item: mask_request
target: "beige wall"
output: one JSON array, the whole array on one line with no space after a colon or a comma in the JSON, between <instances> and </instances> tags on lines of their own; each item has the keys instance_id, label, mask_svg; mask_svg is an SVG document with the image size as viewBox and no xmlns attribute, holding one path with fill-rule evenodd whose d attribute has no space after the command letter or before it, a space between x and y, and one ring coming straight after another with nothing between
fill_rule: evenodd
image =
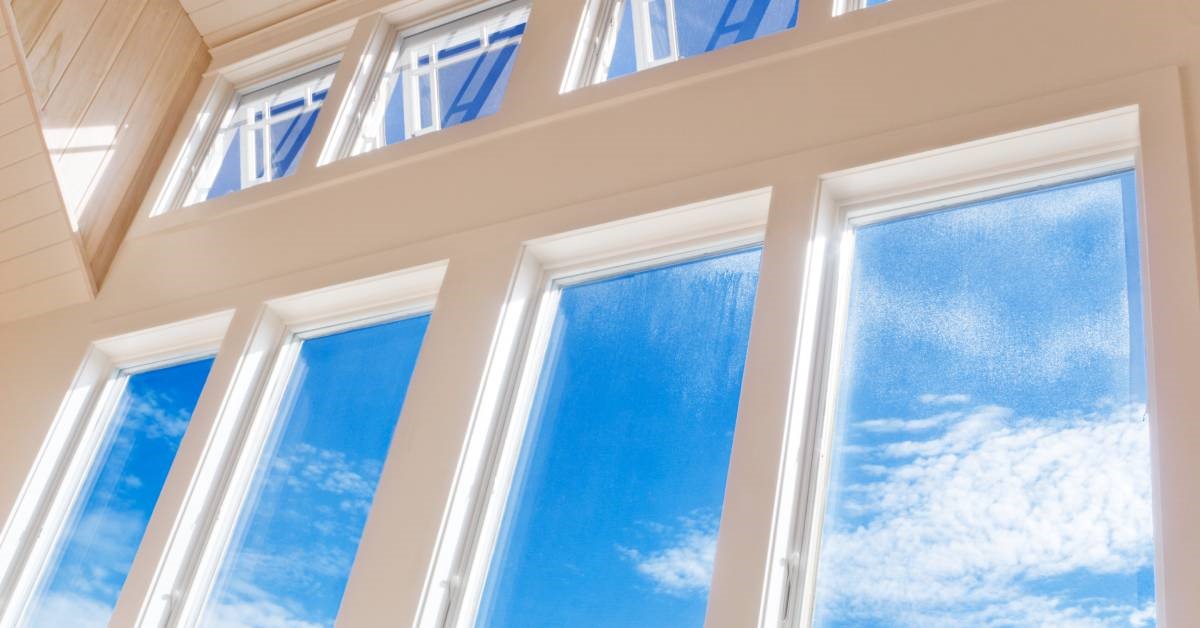
<instances>
[{"instance_id":1,"label":"beige wall","mask_svg":"<svg viewBox=\"0 0 1200 628\"><path fill-rule=\"evenodd\" d=\"M462 441L520 244L530 238L766 185L775 186L760 301L745 385L752 390L787 388L790 338L763 338L763 329L785 329L798 301L797 269L803 262L819 174L1130 104L1142 105L1144 131L1158 143L1142 174L1153 229L1174 228L1148 269L1161 329L1152 330L1154 395L1160 395L1156 485L1166 586L1159 591L1171 626L1195 626L1200 608L1200 508L1193 494L1200 468L1200 403L1195 356L1200 356L1194 232L1191 198L1200 198L1200 3L1190 0L897 0L891 5L831 20L821 0L805 0L798 30L563 95L557 92L583 0L535 0L532 19L502 111L495 116L152 219L140 215L95 302L0 327L0 515L10 507L89 341L226 308L237 308L233 330L196 414L118 609L114 626L131 624L177 510L235 364L236 353L263 300L439 259L451 263L340 618L341 626L393 625L413 613ZM723 523L715 577L725 595L710 601L710 625L747 627L757 622L770 515L739 507L747 516ZM768 504L776 487L770 474L749 477L778 460L786 399L741 413L730 486L758 487L727 499ZM738 467L752 455L767 462Z\"/></svg>"}]
</instances>

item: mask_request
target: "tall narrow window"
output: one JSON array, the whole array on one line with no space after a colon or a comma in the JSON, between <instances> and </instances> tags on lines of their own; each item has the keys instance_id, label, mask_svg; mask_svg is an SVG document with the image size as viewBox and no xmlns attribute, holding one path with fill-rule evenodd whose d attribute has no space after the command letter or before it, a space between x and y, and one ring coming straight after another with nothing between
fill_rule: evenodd
<instances>
[{"instance_id":1,"label":"tall narrow window","mask_svg":"<svg viewBox=\"0 0 1200 628\"><path fill-rule=\"evenodd\" d=\"M832 459L816 583L815 625L1142 626L1154 624L1154 549L1144 351L1134 174L1126 172L918 215L853 225L853 256L832 443Z\"/></svg>"},{"instance_id":2,"label":"tall narrow window","mask_svg":"<svg viewBox=\"0 0 1200 628\"><path fill-rule=\"evenodd\" d=\"M597 83L683 58L699 55L731 45L789 29L795 26L798 18L798 0L594 0L589 14L597 17L589 23L594 25L578 44L583 47L580 74L574 81L580 84Z\"/></svg>"},{"instance_id":3,"label":"tall narrow window","mask_svg":"<svg viewBox=\"0 0 1200 628\"><path fill-rule=\"evenodd\" d=\"M184 205L188 205L215 198L265 182L286 177L294 172L324 101L336 68L333 64L278 83L237 96L222 125L216 132L198 169Z\"/></svg>"},{"instance_id":4,"label":"tall narrow window","mask_svg":"<svg viewBox=\"0 0 1200 628\"><path fill-rule=\"evenodd\" d=\"M428 314L367 327L297 340L290 345L295 356L290 378L278 404L275 422L257 464L257 469L201 621L204 626L332 626L336 616L428 321Z\"/></svg>"},{"instance_id":5,"label":"tall narrow window","mask_svg":"<svg viewBox=\"0 0 1200 628\"><path fill-rule=\"evenodd\" d=\"M123 388L106 417L107 425L91 469L42 575L34 598L26 611L23 625L31 627L51 626L102 627L107 625L193 411L212 364L212 358L140 372L118 374L115 384Z\"/></svg>"},{"instance_id":6,"label":"tall narrow window","mask_svg":"<svg viewBox=\"0 0 1200 628\"><path fill-rule=\"evenodd\" d=\"M396 44L384 70L362 126L359 139L352 151L356 154L494 114L500 107L524 32L529 13L529 2L517 1L413 35L398 34Z\"/></svg>"},{"instance_id":7,"label":"tall narrow window","mask_svg":"<svg viewBox=\"0 0 1200 628\"><path fill-rule=\"evenodd\" d=\"M703 626L759 266L759 251L755 248L561 288L546 353L476 624L488 628L535 625L556 626Z\"/></svg>"}]
</instances>

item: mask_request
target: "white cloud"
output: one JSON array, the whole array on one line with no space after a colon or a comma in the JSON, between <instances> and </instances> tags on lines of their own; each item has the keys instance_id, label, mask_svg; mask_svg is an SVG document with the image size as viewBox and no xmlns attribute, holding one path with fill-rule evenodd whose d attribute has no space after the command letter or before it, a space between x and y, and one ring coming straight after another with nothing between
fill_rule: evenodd
<instances>
[{"instance_id":1,"label":"white cloud","mask_svg":"<svg viewBox=\"0 0 1200 628\"><path fill-rule=\"evenodd\" d=\"M961 625L1031 625L1086 626L1133 622L1142 610L1127 606L1078 608L1037 588L1037 580L1077 573L1128 574L1151 564L1153 558L1148 431L1142 406L1115 408L1080 415L1045 418L1017 417L1008 407L980 406L932 440L892 443L878 450L877 481L846 488L847 511L866 515L865 523L825 529L818 588L824 610L836 617L891 617L899 625L934 625L948 616L958 617Z\"/></svg>"},{"instance_id":2,"label":"white cloud","mask_svg":"<svg viewBox=\"0 0 1200 628\"><path fill-rule=\"evenodd\" d=\"M970 402L970 396L965 394L935 394L927 393L919 396L919 400L922 404L931 405L962 405Z\"/></svg>"},{"instance_id":3,"label":"white cloud","mask_svg":"<svg viewBox=\"0 0 1200 628\"><path fill-rule=\"evenodd\" d=\"M191 409L177 407L170 398L151 391L147 391L130 400L127 420L139 422L142 429L149 438L161 438L178 439L185 432L191 417Z\"/></svg>"},{"instance_id":4,"label":"white cloud","mask_svg":"<svg viewBox=\"0 0 1200 628\"><path fill-rule=\"evenodd\" d=\"M309 621L301 617L302 611L285 607L272 599L269 594L251 585L241 584L234 590L227 591L220 601L214 600L206 611L203 625L209 628L324 628L326 624Z\"/></svg>"},{"instance_id":5,"label":"white cloud","mask_svg":"<svg viewBox=\"0 0 1200 628\"><path fill-rule=\"evenodd\" d=\"M618 546L618 551L626 558L632 561L640 574L653 582L657 590L671 595L684 596L707 592L710 586L716 546L717 528L715 523L691 519L682 519L680 529L667 533L670 537L668 547L648 552Z\"/></svg>"},{"instance_id":6,"label":"white cloud","mask_svg":"<svg viewBox=\"0 0 1200 628\"><path fill-rule=\"evenodd\" d=\"M54 592L65 596L76 595L79 599L104 598L115 599L134 556L147 519L141 512L100 508L86 514L69 533L71 544L69 548L71 558L58 564L57 587Z\"/></svg>"},{"instance_id":7,"label":"white cloud","mask_svg":"<svg viewBox=\"0 0 1200 628\"><path fill-rule=\"evenodd\" d=\"M103 602L84 596L67 593L50 593L41 602L29 617L26 624L32 626L87 628L106 628L113 610L111 606Z\"/></svg>"},{"instance_id":8,"label":"white cloud","mask_svg":"<svg viewBox=\"0 0 1200 628\"><path fill-rule=\"evenodd\" d=\"M958 419L964 415L960 412L947 412L928 417L913 419L894 418L862 420L854 423L856 427L875 432L911 432L928 430L942 425L951 420Z\"/></svg>"},{"instance_id":9,"label":"white cloud","mask_svg":"<svg viewBox=\"0 0 1200 628\"><path fill-rule=\"evenodd\" d=\"M1136 627L1150 626L1155 624L1156 615L1155 614L1156 610L1154 604L1147 604L1146 606L1132 613L1129 618L1130 625Z\"/></svg>"}]
</instances>

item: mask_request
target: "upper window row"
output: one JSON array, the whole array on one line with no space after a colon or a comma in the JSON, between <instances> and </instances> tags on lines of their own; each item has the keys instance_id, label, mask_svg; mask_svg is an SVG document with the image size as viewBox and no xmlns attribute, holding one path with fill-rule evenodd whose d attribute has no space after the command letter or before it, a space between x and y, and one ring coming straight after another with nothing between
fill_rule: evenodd
<instances>
[{"instance_id":1,"label":"upper window row","mask_svg":"<svg viewBox=\"0 0 1200 628\"><path fill-rule=\"evenodd\" d=\"M490 115L500 108L530 14L530 0L515 0L445 23L423 25L393 33L389 51L374 68L368 68L362 104L338 115L348 116L343 154L355 155ZM577 44L574 84L593 84L789 29L797 25L799 0L591 0ZM214 128L207 128L202 115L194 134L200 149L180 197L184 206L209 200L294 173L334 80L337 61L262 82L234 94ZM857 0L866 7L886 0Z\"/></svg>"}]
</instances>

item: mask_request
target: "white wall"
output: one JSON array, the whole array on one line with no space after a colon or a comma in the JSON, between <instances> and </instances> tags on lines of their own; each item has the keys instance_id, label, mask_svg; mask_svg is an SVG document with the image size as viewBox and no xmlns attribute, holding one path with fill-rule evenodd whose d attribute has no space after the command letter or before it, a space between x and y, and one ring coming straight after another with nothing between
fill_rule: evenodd
<instances>
[{"instance_id":1,"label":"white wall","mask_svg":"<svg viewBox=\"0 0 1200 628\"><path fill-rule=\"evenodd\" d=\"M1151 256L1153 394L1158 396L1156 461L1161 573L1160 611L1173 627L1195 625L1200 608L1200 506L1192 485L1200 476L1200 374L1193 356L1200 356L1193 196L1200 192L1200 140L1200 3L1188 0L907 0L831 20L822 0L805 0L798 30L560 96L558 89L583 0L535 0L533 16L500 114L163 216L139 217L95 302L0 327L0 517L9 509L90 341L223 309L236 308L235 319L123 594L113 625L131 625L179 506L241 346L264 300L446 258L448 271L339 620L341 626L398 625L414 614L462 443L523 240L768 185L774 188L759 297L730 482L734 517L722 523L709 625L741 627L757 624L786 409L802 278L820 174L1128 105L1141 107L1144 211L1149 215Z\"/></svg>"}]
</instances>

